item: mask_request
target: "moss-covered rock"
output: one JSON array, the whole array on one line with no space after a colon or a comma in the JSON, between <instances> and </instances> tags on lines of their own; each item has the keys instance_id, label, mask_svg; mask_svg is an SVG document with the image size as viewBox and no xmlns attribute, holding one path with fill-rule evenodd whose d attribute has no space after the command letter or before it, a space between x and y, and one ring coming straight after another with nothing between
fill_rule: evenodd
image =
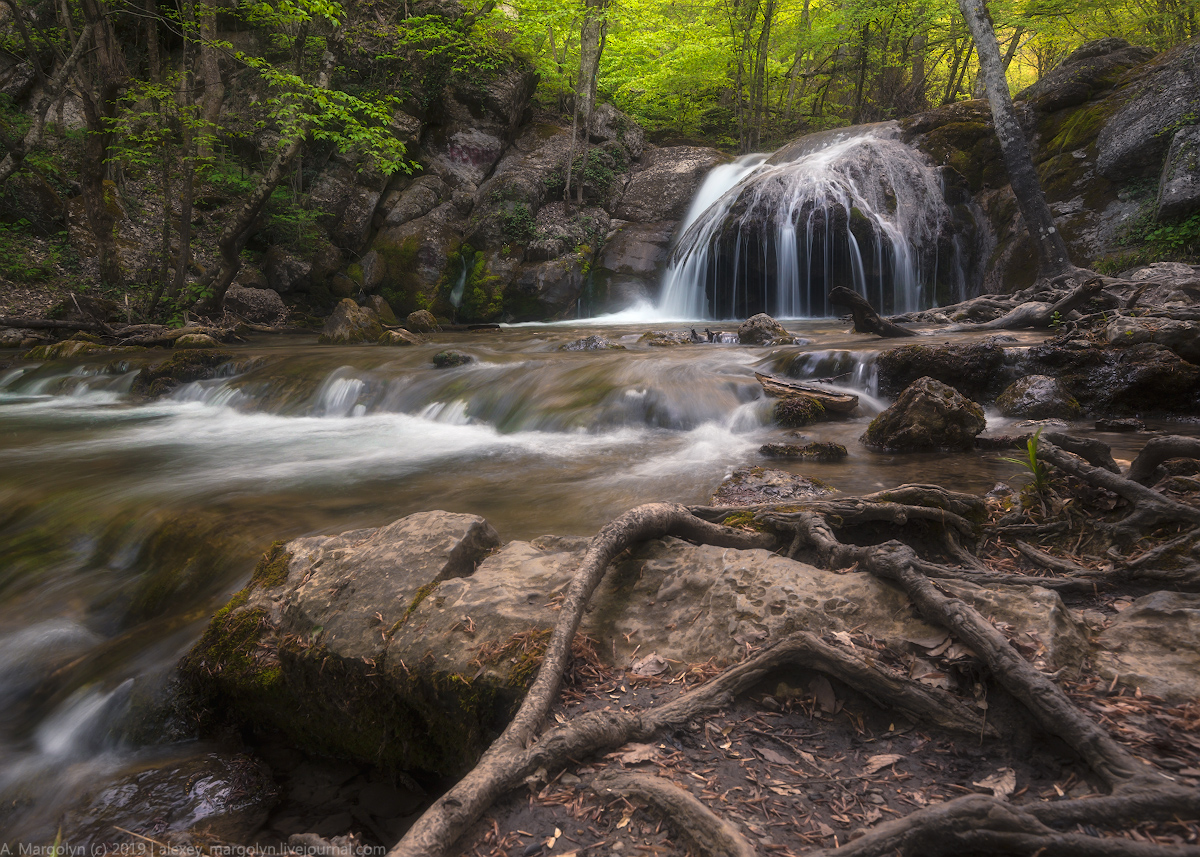
<instances>
[{"instance_id":1,"label":"moss-covered rock","mask_svg":"<svg viewBox=\"0 0 1200 857\"><path fill-rule=\"evenodd\" d=\"M783 443L768 443L760 447L759 453L769 458L792 459L820 462L829 462L842 460L848 456L848 452L845 446L832 442L810 442L805 444Z\"/></svg>"},{"instance_id":2,"label":"moss-covered rock","mask_svg":"<svg viewBox=\"0 0 1200 857\"><path fill-rule=\"evenodd\" d=\"M201 333L189 333L181 336L176 339L174 343L174 348L189 349L199 349L218 348L221 344L210 335Z\"/></svg>"},{"instance_id":3,"label":"moss-covered rock","mask_svg":"<svg viewBox=\"0 0 1200 857\"><path fill-rule=\"evenodd\" d=\"M1076 342L1065 344L1053 342L1031 349L1023 356L1021 366L1027 373L1053 375L1087 412L1095 414L1194 413L1200 394L1200 369L1166 348L1151 341L1125 347Z\"/></svg>"},{"instance_id":4,"label":"moss-covered rock","mask_svg":"<svg viewBox=\"0 0 1200 857\"><path fill-rule=\"evenodd\" d=\"M489 740L493 723L506 712L515 695L498 681L478 678L471 647L462 647L455 636L445 641L453 649L434 656L419 627L401 632L443 581L472 573L480 560L499 543L498 535L481 517L429 511L410 516L383 528L275 544L262 558L246 587L216 614L201 639L180 664L181 675L200 700L209 721L225 718L249 727L277 729L311 752L447 774L462 773Z\"/></svg>"},{"instance_id":5,"label":"moss-covered rock","mask_svg":"<svg viewBox=\"0 0 1200 857\"><path fill-rule=\"evenodd\" d=\"M143 369L135 379L132 386L132 392L152 398L167 394L182 384L215 377L223 366L234 360L234 354L225 351L217 350L183 349L174 351L169 358Z\"/></svg>"},{"instance_id":6,"label":"moss-covered rock","mask_svg":"<svg viewBox=\"0 0 1200 857\"><path fill-rule=\"evenodd\" d=\"M438 352L431 360L435 368L452 368L468 364L474 362L475 358L468 354L462 352L451 350Z\"/></svg>"},{"instance_id":7,"label":"moss-covered rock","mask_svg":"<svg viewBox=\"0 0 1200 857\"><path fill-rule=\"evenodd\" d=\"M802 395L796 395L782 398L776 403L772 410L772 417L775 423L786 428L800 428L821 420L825 414L825 407L816 397Z\"/></svg>"},{"instance_id":8,"label":"moss-covered rock","mask_svg":"<svg viewBox=\"0 0 1200 857\"><path fill-rule=\"evenodd\" d=\"M875 418L860 439L864 444L892 451L906 452L945 449L969 449L973 447L975 437L987 426L983 411L979 405L959 394L954 388L926 376L917 380L906 389L893 405Z\"/></svg>"},{"instance_id":9,"label":"moss-covered rock","mask_svg":"<svg viewBox=\"0 0 1200 857\"><path fill-rule=\"evenodd\" d=\"M40 345L31 349L24 355L27 360L58 360L87 354L107 351L105 346L86 340L78 340L73 338L64 341L48 345Z\"/></svg>"},{"instance_id":10,"label":"moss-covered rock","mask_svg":"<svg viewBox=\"0 0 1200 857\"><path fill-rule=\"evenodd\" d=\"M878 373L880 394L887 397L895 397L919 378L929 377L954 388L962 395L972 399L984 401L989 400L1008 383L1000 376L999 370L1004 366L1006 357L1004 348L992 341L962 345L906 345L881 353L876 362Z\"/></svg>"},{"instance_id":11,"label":"moss-covered rock","mask_svg":"<svg viewBox=\"0 0 1200 857\"><path fill-rule=\"evenodd\" d=\"M783 503L826 495L833 492L830 486L820 480L782 471L760 467L747 467L737 469L718 486L710 501L713 506L748 506L763 503Z\"/></svg>"}]
</instances>

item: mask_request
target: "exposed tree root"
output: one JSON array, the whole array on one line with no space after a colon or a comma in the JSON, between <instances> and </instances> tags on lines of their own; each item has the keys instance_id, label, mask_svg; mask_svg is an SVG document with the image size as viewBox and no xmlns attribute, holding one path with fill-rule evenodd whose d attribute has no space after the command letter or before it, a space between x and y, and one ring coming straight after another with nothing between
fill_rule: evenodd
<instances>
[{"instance_id":1,"label":"exposed tree root","mask_svg":"<svg viewBox=\"0 0 1200 857\"><path fill-rule=\"evenodd\" d=\"M837 849L811 852L806 857L872 857L953 855L980 853L1032 855L1079 855L1083 857L1196 857L1200 852L1197 846L1162 846L1120 838L1105 838L1058 831L1049 825L1080 824L1103 826L1129 819L1129 809L1135 809L1133 820L1143 821L1195 816L1200 810L1200 791L1175 787L1165 792L1143 793L1120 799L1108 798L1069 800L1055 803L1015 806L999 799L981 795L965 796L882 824ZM1154 796L1162 798L1163 807L1153 802Z\"/></svg>"},{"instance_id":2,"label":"exposed tree root","mask_svg":"<svg viewBox=\"0 0 1200 857\"><path fill-rule=\"evenodd\" d=\"M967 735L996 734L973 708L952 695L891 672L854 651L803 632L787 637L693 690L642 711L608 708L585 713L538 736L538 731L557 694L578 625L590 597L615 557L644 540L670 535L725 547L807 549L824 566L836 568L854 564L903 588L924 618L946 628L982 659L998 683L1024 705L1041 728L1066 742L1112 792L1105 797L1016 806L995 798L970 795L876 827L837 850L838 855L927 855L972 853L1200 857L1200 847L1164 846L1062 830L1078 823L1101 827L1200 815L1200 790L1181 787L1137 758L1076 706L1050 678L1031 665L987 619L961 600L942 593L931 578L942 577L985 583L1027 583L1067 590L1092 589L1098 581L1131 576L1152 563L1139 556L1119 572L1096 572L1023 543L1018 547L1031 561L1067 577L1048 578L992 573L956 540L978 535L983 504L979 498L925 485L911 485L858 498L823 498L786 506L711 508L656 504L639 507L615 519L597 534L577 568L537 678L511 724L467 776L436 802L392 850L389 857L441 857L495 800L541 769L554 770L582 757L651 738L665 729L678 729L725 706L779 668L800 666L826 673L884 707L920 722ZM634 794L677 823L697 854L751 855L755 848L736 830L683 791L656 776L604 773L591 785L598 794ZM1044 460L1129 499L1150 520L1200 520L1200 513L1102 467L1088 464L1048 442L1038 449ZM884 524L899 528L920 521L925 544L961 563L961 568L921 558L913 548L894 540L881 545L843 544L835 532L846 526ZM760 530L737 530L715 523L746 514ZM1179 542L1200 534L1200 527Z\"/></svg>"},{"instance_id":3,"label":"exposed tree root","mask_svg":"<svg viewBox=\"0 0 1200 857\"><path fill-rule=\"evenodd\" d=\"M1115 493L1133 506L1133 512L1122 520L1111 523L1097 522L1097 527L1106 531L1118 542L1131 542L1145 535L1146 531L1163 524L1180 522L1200 525L1200 508L1173 500L1153 489L1106 469L1089 465L1076 456L1048 442L1038 444L1038 458L1092 485Z\"/></svg>"},{"instance_id":4,"label":"exposed tree root","mask_svg":"<svg viewBox=\"0 0 1200 857\"><path fill-rule=\"evenodd\" d=\"M1044 730L1061 738L1074 749L1114 792L1135 788L1156 787L1164 783L1163 778L1149 774L1144 766L1104 730L1081 712L1057 685L1025 660L996 628L965 602L940 592L932 582L915 568L912 549L898 542L890 542L873 549L864 564L876 576L898 583L912 599L923 617L947 628L976 652L988 665L996 680L1029 709Z\"/></svg>"},{"instance_id":5,"label":"exposed tree root","mask_svg":"<svg viewBox=\"0 0 1200 857\"><path fill-rule=\"evenodd\" d=\"M695 797L667 780L651 774L612 771L604 771L594 779L590 787L600 796L633 797L651 805L656 813L666 818L691 847L693 853L702 857L754 857L758 852L733 825L717 816Z\"/></svg>"},{"instance_id":6,"label":"exposed tree root","mask_svg":"<svg viewBox=\"0 0 1200 857\"><path fill-rule=\"evenodd\" d=\"M1165 461L1176 458L1200 459L1200 439L1172 435L1153 438L1147 442L1131 465L1128 476L1132 481L1145 485L1151 484L1157 480L1158 467Z\"/></svg>"}]
</instances>

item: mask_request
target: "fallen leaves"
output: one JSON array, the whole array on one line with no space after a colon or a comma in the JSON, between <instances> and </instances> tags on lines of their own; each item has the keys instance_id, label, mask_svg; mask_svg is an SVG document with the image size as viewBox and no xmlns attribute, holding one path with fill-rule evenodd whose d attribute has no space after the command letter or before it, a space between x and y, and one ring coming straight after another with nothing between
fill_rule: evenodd
<instances>
[{"instance_id":1,"label":"fallen leaves","mask_svg":"<svg viewBox=\"0 0 1200 857\"><path fill-rule=\"evenodd\" d=\"M867 761L862 772L862 776L871 776L901 760L903 756L899 754L881 754L870 757Z\"/></svg>"},{"instance_id":2,"label":"fallen leaves","mask_svg":"<svg viewBox=\"0 0 1200 857\"><path fill-rule=\"evenodd\" d=\"M999 769L996 773L979 781L971 783L975 787L985 790L990 790L995 798L1006 799L1013 794L1016 788L1016 774L1014 769L1007 767Z\"/></svg>"}]
</instances>

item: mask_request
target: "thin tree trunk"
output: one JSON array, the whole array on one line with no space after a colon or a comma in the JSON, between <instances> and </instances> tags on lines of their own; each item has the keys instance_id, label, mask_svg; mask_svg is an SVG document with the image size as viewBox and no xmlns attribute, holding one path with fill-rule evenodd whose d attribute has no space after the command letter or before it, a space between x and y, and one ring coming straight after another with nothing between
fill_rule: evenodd
<instances>
[{"instance_id":1,"label":"thin tree trunk","mask_svg":"<svg viewBox=\"0 0 1200 857\"><path fill-rule=\"evenodd\" d=\"M182 132L182 146L183 156L182 167L183 177L180 198L179 250L177 256L174 280L167 294L176 301L183 293L186 283L187 273L191 258L190 246L191 236L191 224L197 161L194 146L195 129L192 120L193 99L188 57L189 45L185 30L178 95L180 113L185 117Z\"/></svg>"},{"instance_id":2,"label":"thin tree trunk","mask_svg":"<svg viewBox=\"0 0 1200 857\"><path fill-rule=\"evenodd\" d=\"M78 64L92 33L92 27L86 24L71 52L52 79L47 82L43 88L42 94L33 112L33 122L20 143L12 147L0 163L0 183L4 182L19 169L29 151L39 144L43 136L47 117L50 107L65 87L68 80Z\"/></svg>"},{"instance_id":3,"label":"thin tree trunk","mask_svg":"<svg viewBox=\"0 0 1200 857\"><path fill-rule=\"evenodd\" d=\"M1054 219L1047 203L1023 133L1014 110L996 38L982 0L959 0L959 6L973 35L985 81L996 133L1001 147L1013 191L1038 255L1039 271L1043 276L1052 277L1069 272L1073 267L1065 244L1054 223Z\"/></svg>"},{"instance_id":4,"label":"thin tree trunk","mask_svg":"<svg viewBox=\"0 0 1200 857\"><path fill-rule=\"evenodd\" d=\"M86 24L90 27L96 44L87 80L92 86L80 86L81 101L88 131L84 141L84 152L80 173L84 206L89 226L97 246L101 281L108 284L119 284L123 277L116 251L113 232L116 221L115 201L109 198L106 177L112 131L109 123L117 114L120 89L127 77L122 50L107 18L107 9L97 0L83 0L81 6Z\"/></svg>"},{"instance_id":5,"label":"thin tree trunk","mask_svg":"<svg viewBox=\"0 0 1200 857\"><path fill-rule=\"evenodd\" d=\"M768 97L766 77L766 66L769 53L771 29L776 6L775 0L768 0L763 12L763 22L756 48L756 63L752 93L752 102L753 114L752 118L750 148L755 149L760 148L764 117Z\"/></svg>"},{"instance_id":6,"label":"thin tree trunk","mask_svg":"<svg viewBox=\"0 0 1200 857\"><path fill-rule=\"evenodd\" d=\"M304 147L310 123L305 123L295 134L285 147L280 150L247 199L223 231L218 242L220 261L199 283L201 296L196 305L197 311L210 312L220 306L226 291L241 268L241 252L252 231L256 220L274 191ZM328 87L335 60L332 54L326 52L316 86L323 89Z\"/></svg>"},{"instance_id":7,"label":"thin tree trunk","mask_svg":"<svg viewBox=\"0 0 1200 857\"><path fill-rule=\"evenodd\" d=\"M795 58L789 76L789 81L784 112L785 121L791 120L796 99L798 82L803 79L801 74L810 28L810 10L811 0L804 0L800 21L798 38Z\"/></svg>"},{"instance_id":8,"label":"thin tree trunk","mask_svg":"<svg viewBox=\"0 0 1200 857\"><path fill-rule=\"evenodd\" d=\"M852 124L859 124L861 116L870 40L871 26L869 22L863 26L859 62L859 72L855 96L855 103Z\"/></svg>"},{"instance_id":9,"label":"thin tree trunk","mask_svg":"<svg viewBox=\"0 0 1200 857\"><path fill-rule=\"evenodd\" d=\"M222 109L225 90L220 73L218 50L215 46L216 34L216 7L211 1L199 5L200 43L200 76L203 80L203 92L201 103L202 130L197 139L197 156L201 161L212 159L215 136L214 132Z\"/></svg>"},{"instance_id":10,"label":"thin tree trunk","mask_svg":"<svg viewBox=\"0 0 1200 857\"><path fill-rule=\"evenodd\" d=\"M927 43L927 31L923 29L915 34L913 38L911 72L912 76L910 86L914 91L913 105L918 111L927 108L926 87L926 73L925 66Z\"/></svg>"},{"instance_id":11,"label":"thin tree trunk","mask_svg":"<svg viewBox=\"0 0 1200 857\"><path fill-rule=\"evenodd\" d=\"M569 148L563 201L569 206L571 185L573 179L576 142L581 124L583 135L583 156L578 180L577 203L582 205L587 162L590 127L597 90L599 63L606 36L605 14L609 0L587 0L580 30L580 69L576 87L575 109L573 117L571 143Z\"/></svg>"},{"instance_id":12,"label":"thin tree trunk","mask_svg":"<svg viewBox=\"0 0 1200 857\"><path fill-rule=\"evenodd\" d=\"M162 83L162 66L157 23L157 7L156 0L145 0L144 7L146 18L145 24L147 43L147 57L149 77L155 83Z\"/></svg>"}]
</instances>

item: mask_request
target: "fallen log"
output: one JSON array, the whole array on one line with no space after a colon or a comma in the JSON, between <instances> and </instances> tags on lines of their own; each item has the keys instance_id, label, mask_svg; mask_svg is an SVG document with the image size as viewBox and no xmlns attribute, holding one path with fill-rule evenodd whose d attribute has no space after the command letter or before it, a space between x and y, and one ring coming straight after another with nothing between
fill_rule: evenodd
<instances>
[{"instance_id":1,"label":"fallen log","mask_svg":"<svg viewBox=\"0 0 1200 857\"><path fill-rule=\"evenodd\" d=\"M895 338L917 336L916 332L909 330L882 318L864 297L843 286L837 286L830 291L828 297L832 303L849 307L854 320L854 328L857 333L873 333L886 338Z\"/></svg>"},{"instance_id":2,"label":"fallen log","mask_svg":"<svg viewBox=\"0 0 1200 857\"><path fill-rule=\"evenodd\" d=\"M808 396L817 400L823 405L826 411L842 414L850 413L858 406L859 396L852 394L834 393L809 384L762 373L755 372L755 376L767 396L777 398L785 398L798 395Z\"/></svg>"},{"instance_id":3,"label":"fallen log","mask_svg":"<svg viewBox=\"0 0 1200 857\"><path fill-rule=\"evenodd\" d=\"M91 331L100 332L106 335L114 335L111 327L103 322L76 320L77 321L34 318L10 317L0 317L0 327L37 330L60 330Z\"/></svg>"}]
</instances>

